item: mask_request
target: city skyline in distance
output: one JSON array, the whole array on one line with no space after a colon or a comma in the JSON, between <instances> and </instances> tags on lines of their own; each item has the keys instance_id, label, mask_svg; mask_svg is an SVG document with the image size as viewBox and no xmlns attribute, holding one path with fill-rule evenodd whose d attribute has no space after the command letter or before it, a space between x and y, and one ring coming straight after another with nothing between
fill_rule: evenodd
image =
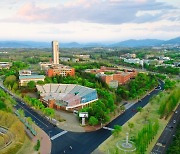
<instances>
[{"instance_id":1,"label":"city skyline in distance","mask_svg":"<svg viewBox=\"0 0 180 154\"><path fill-rule=\"evenodd\" d=\"M58 0L53 1L53 3L46 0L37 1L33 0L30 2L27 0L8 0L0 2L1 9L0 12L0 33L1 35L0 40L23 40L43 41L48 42L52 40L57 40L61 42L78 42L82 43L89 42L117 42L130 39L161 39L166 40L180 36L180 1L176 0L169 1L167 0L94 0L90 1L84 0L68 0L59 2Z\"/></svg>"}]
</instances>

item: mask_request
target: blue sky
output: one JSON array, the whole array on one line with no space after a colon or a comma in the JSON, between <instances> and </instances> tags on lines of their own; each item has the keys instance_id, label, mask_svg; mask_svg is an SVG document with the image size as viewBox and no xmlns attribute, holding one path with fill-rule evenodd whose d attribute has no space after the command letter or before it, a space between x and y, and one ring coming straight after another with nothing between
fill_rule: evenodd
<instances>
[{"instance_id":1,"label":"blue sky","mask_svg":"<svg viewBox=\"0 0 180 154\"><path fill-rule=\"evenodd\" d=\"M64 42L76 41L79 42L102 42L109 41L107 42L120 41L130 39L142 39L146 38L167 39L180 36L180 0L52 0L54 1L46 0L7 0L5 1L0 1L0 40L23 40L46 41L50 41L55 39Z\"/></svg>"}]
</instances>

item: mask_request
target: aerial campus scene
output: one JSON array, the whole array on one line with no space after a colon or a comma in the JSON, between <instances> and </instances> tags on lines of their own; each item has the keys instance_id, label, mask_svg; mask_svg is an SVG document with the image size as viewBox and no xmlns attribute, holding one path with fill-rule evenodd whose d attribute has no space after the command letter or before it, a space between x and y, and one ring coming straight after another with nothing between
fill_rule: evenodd
<instances>
[{"instance_id":1,"label":"aerial campus scene","mask_svg":"<svg viewBox=\"0 0 180 154\"><path fill-rule=\"evenodd\" d=\"M0 154L180 154L180 0L52 0L6 0L0 2L0 123Z\"/></svg>"}]
</instances>

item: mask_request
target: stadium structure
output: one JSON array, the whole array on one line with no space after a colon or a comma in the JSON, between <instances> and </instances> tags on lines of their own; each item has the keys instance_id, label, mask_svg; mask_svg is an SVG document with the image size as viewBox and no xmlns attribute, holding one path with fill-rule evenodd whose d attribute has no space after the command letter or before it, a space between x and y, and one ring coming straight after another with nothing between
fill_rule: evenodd
<instances>
[{"instance_id":1,"label":"stadium structure","mask_svg":"<svg viewBox=\"0 0 180 154\"><path fill-rule=\"evenodd\" d=\"M59 109L70 110L74 109L83 108L84 106L88 106L91 103L97 100L98 100L97 90L83 86L78 85L74 84L46 84L44 85L36 85L36 87L40 94L40 100L49 107L52 108Z\"/></svg>"}]
</instances>

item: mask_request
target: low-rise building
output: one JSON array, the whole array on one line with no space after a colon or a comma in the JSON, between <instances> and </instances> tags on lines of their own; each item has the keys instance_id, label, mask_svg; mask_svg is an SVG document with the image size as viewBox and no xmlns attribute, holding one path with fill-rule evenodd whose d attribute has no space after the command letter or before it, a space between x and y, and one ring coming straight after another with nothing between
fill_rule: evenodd
<instances>
[{"instance_id":1,"label":"low-rise building","mask_svg":"<svg viewBox=\"0 0 180 154\"><path fill-rule=\"evenodd\" d=\"M158 57L159 60L163 60L166 61L170 60L170 57L167 57L162 56Z\"/></svg>"},{"instance_id":2,"label":"low-rise building","mask_svg":"<svg viewBox=\"0 0 180 154\"><path fill-rule=\"evenodd\" d=\"M71 60L70 58L66 57L60 57L60 61L65 62L67 62Z\"/></svg>"},{"instance_id":3,"label":"low-rise building","mask_svg":"<svg viewBox=\"0 0 180 154\"><path fill-rule=\"evenodd\" d=\"M132 59L128 59L124 58L124 62L132 64L139 64L143 66L143 60L141 60L138 58Z\"/></svg>"},{"instance_id":4,"label":"low-rise building","mask_svg":"<svg viewBox=\"0 0 180 154\"><path fill-rule=\"evenodd\" d=\"M49 67L53 65L52 63L48 62L41 62L39 63L41 70L48 70Z\"/></svg>"},{"instance_id":5,"label":"low-rise building","mask_svg":"<svg viewBox=\"0 0 180 154\"><path fill-rule=\"evenodd\" d=\"M11 63L9 62L0 62L0 69L9 69L11 67Z\"/></svg>"},{"instance_id":6,"label":"low-rise building","mask_svg":"<svg viewBox=\"0 0 180 154\"><path fill-rule=\"evenodd\" d=\"M32 81L36 82L40 81L44 81L45 77L44 75L20 75L19 78L19 85L22 86L26 86L28 82Z\"/></svg>"},{"instance_id":7,"label":"low-rise building","mask_svg":"<svg viewBox=\"0 0 180 154\"><path fill-rule=\"evenodd\" d=\"M84 55L80 54L82 55L75 55L75 57L79 58L81 60L89 60L90 59L90 55Z\"/></svg>"},{"instance_id":8,"label":"low-rise building","mask_svg":"<svg viewBox=\"0 0 180 154\"><path fill-rule=\"evenodd\" d=\"M32 74L31 70L20 70L19 73L20 76L27 76Z\"/></svg>"},{"instance_id":9,"label":"low-rise building","mask_svg":"<svg viewBox=\"0 0 180 154\"><path fill-rule=\"evenodd\" d=\"M72 58L72 62L79 62L80 61L79 58Z\"/></svg>"}]
</instances>

